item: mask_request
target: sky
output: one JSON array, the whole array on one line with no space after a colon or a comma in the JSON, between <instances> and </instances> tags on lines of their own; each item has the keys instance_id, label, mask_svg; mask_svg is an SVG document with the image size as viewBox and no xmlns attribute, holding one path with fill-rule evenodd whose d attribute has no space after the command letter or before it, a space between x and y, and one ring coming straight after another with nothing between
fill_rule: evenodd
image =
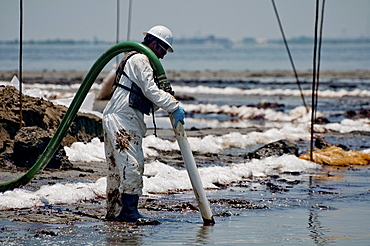
<instances>
[{"instance_id":1,"label":"sky","mask_svg":"<svg viewBox=\"0 0 370 246\"><path fill-rule=\"evenodd\" d=\"M240 40L244 38L267 38L280 39L281 35L273 8L271 0L132 0L132 7L131 30L128 36L128 16L129 0L120 0L120 20L119 37L120 41L126 41L128 37L133 41L141 41L143 32L156 25L165 25L173 31L174 38L184 38L201 37L212 35L233 40ZM32 40L61 39L91 40L95 38L107 41L116 41L117 0L29 0L23 2L23 40ZM370 37L370 0L326 0L324 18L324 38L347 38ZM286 37L313 36L314 30L316 0L275 0ZM0 40L12 40L19 39L20 0L0 0Z\"/></svg>"}]
</instances>

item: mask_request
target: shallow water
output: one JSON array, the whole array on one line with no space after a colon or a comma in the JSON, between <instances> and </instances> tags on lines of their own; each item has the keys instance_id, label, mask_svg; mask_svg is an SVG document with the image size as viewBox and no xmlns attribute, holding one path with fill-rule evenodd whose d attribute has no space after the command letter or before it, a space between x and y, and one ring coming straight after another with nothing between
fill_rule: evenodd
<instances>
[{"instance_id":1,"label":"shallow water","mask_svg":"<svg viewBox=\"0 0 370 246\"><path fill-rule=\"evenodd\" d=\"M277 176L243 181L220 190L207 190L208 198L244 199L259 205L262 209L236 209L214 204L211 205L214 214L224 211L232 212L234 216L224 217L215 217L216 224L212 226L203 226L199 213L190 212L186 213L172 212L147 212L146 215L156 218L163 223L156 226L137 226L123 223L98 221L64 225L2 221L0 240L0 245L58 245L63 244L74 245L368 245L370 238L370 211L368 207L370 200L370 168L366 167L354 168L343 168L327 167L319 172L310 174L287 173ZM194 202L193 193L186 192L168 196L172 199Z\"/></svg>"}]
</instances>

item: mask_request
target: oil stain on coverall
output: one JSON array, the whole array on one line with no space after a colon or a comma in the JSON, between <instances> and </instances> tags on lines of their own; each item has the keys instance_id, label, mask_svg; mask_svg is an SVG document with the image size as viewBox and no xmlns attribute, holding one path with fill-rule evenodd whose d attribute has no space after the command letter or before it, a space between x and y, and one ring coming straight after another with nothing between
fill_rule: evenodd
<instances>
[{"instance_id":1,"label":"oil stain on coverall","mask_svg":"<svg viewBox=\"0 0 370 246\"><path fill-rule=\"evenodd\" d=\"M116 149L120 151L124 151L124 150L128 149L131 139L130 133L129 135L125 129L121 129L117 132L116 133L116 146L115 144Z\"/></svg>"}]
</instances>

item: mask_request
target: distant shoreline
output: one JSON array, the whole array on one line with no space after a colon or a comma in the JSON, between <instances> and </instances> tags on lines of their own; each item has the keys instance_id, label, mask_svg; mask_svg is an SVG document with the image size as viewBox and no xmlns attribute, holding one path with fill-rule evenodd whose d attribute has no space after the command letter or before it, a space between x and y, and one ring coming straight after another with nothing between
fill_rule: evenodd
<instances>
[{"instance_id":1,"label":"distant shoreline","mask_svg":"<svg viewBox=\"0 0 370 246\"><path fill-rule=\"evenodd\" d=\"M184 70L168 70L166 73L168 79L171 80L192 79L197 80L220 79L234 79L257 78L295 78L293 71L287 70L196 70L192 71ZM88 71L22 71L22 76L24 81L30 83L58 82L61 83L76 83L81 82L86 75ZM320 73L320 78L331 79L370 79L370 70L322 70ZM13 77L13 76L18 74L18 71L15 70L11 71L0 71L0 81L10 81ZM299 79L307 79L312 78L312 71L308 70L304 71L297 71ZM102 71L96 80L100 81L110 72L108 71Z\"/></svg>"},{"instance_id":2,"label":"distant shoreline","mask_svg":"<svg viewBox=\"0 0 370 246\"><path fill-rule=\"evenodd\" d=\"M189 37L178 38L173 42L176 44L184 44L197 45L212 44L231 45L239 43L240 44L254 44L279 43L283 44L283 38L263 38L245 37L238 40L223 37L219 37L214 35L203 35L205 36ZM64 39L60 38L48 39L43 39L39 40L31 39L23 40L21 44L34 45L97 45L101 44L116 45L115 41L103 40L96 38L96 37L92 39ZM339 38L327 38L323 39L323 43L370 43L370 37L361 37ZM313 44L314 38L310 36L299 36L297 37L292 37L287 39L287 42L291 44L296 43L300 44L305 43ZM17 39L7 40L0 40L0 44L11 45L19 45L21 40ZM137 40L133 42L141 42L141 40ZM122 40L118 42L125 42L125 40Z\"/></svg>"}]
</instances>

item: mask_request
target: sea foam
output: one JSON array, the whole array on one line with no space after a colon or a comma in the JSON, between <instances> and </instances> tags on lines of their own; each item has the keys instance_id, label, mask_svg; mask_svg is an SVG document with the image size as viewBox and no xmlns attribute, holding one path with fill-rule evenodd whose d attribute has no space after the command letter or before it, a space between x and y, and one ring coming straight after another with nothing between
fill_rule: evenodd
<instances>
[{"instance_id":1,"label":"sea foam","mask_svg":"<svg viewBox=\"0 0 370 246\"><path fill-rule=\"evenodd\" d=\"M47 205L68 204L74 204L106 196L106 178L102 177L95 182L79 183L61 183L42 186L38 191L31 191L19 188L12 191L7 191L0 194L0 210L4 210L20 208L28 208ZM279 157L270 157L260 160L254 160L243 163L233 163L226 166L211 166L198 168L204 188L211 189L217 189L216 183L225 185L242 180L268 176L269 175L277 175L284 172L308 172L322 168L321 166L311 162L300 159L292 155L286 155ZM144 195L163 193L174 191L191 190L192 187L186 170L173 167L157 161L145 164L144 178L143 176L144 186L143 191Z\"/></svg>"},{"instance_id":2,"label":"sea foam","mask_svg":"<svg viewBox=\"0 0 370 246\"><path fill-rule=\"evenodd\" d=\"M251 89L243 89L232 87L219 88L200 85L194 87L186 86L173 86L174 91L177 93L186 94L186 93L193 94L205 94L228 95L243 95L247 96L249 95L272 96L278 95L283 96L289 96L300 97L301 95L300 90L292 89L273 89L267 90L263 88ZM356 97L370 97L370 90L361 90L357 89L351 90L346 90L342 89L337 91L333 90L324 90L318 91L318 97L343 97L347 96ZM302 94L305 96L311 96L312 92L311 90L302 90Z\"/></svg>"}]
</instances>

